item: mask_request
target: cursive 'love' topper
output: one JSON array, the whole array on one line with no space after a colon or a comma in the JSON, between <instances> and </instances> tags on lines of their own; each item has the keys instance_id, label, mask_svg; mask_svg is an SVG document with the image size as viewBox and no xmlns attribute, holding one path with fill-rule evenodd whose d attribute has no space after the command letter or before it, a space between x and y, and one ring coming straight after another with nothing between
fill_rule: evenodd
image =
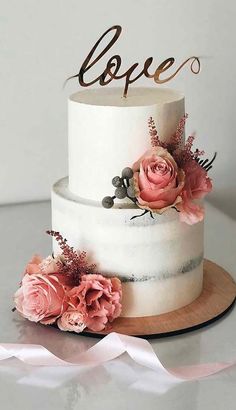
<instances>
[{"instance_id":1,"label":"cursive 'love' topper","mask_svg":"<svg viewBox=\"0 0 236 410\"><path fill-rule=\"evenodd\" d=\"M140 63L134 63L127 71L122 74L118 74L122 61L120 55L117 54L113 56L108 60L105 70L96 78L88 82L84 78L85 74L103 57L114 44L120 36L122 29L120 25L115 25L105 31L92 48L88 55L85 59L80 69L78 74L69 77L66 81L77 77L80 85L84 87L87 87L96 83L97 81L102 87L108 84L113 80L119 80L123 78L125 79L125 83L123 97L127 97L129 85L133 83L143 75L148 78L153 78L155 83L159 84L166 83L176 76L179 71L188 63L190 64L191 73L198 74L200 70L200 62L198 57L192 56L179 65L175 71L166 78L160 78L161 74L168 70L175 62L175 58L170 57L161 62L153 74L148 71L153 61L153 57L146 58L143 68L139 74L132 76L139 64ZM114 30L114 34L112 38L101 52L94 58L94 55L101 42L107 34Z\"/></svg>"}]
</instances>

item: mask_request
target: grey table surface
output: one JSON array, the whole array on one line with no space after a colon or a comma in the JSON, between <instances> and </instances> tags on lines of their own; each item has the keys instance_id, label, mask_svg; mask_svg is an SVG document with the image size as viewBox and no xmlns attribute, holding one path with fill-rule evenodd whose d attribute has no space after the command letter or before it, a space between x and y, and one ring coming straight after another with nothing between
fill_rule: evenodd
<instances>
[{"instance_id":1,"label":"grey table surface","mask_svg":"<svg viewBox=\"0 0 236 410\"><path fill-rule=\"evenodd\" d=\"M162 386L155 373L135 364L126 354L120 358L94 369L80 370L61 368L36 369L30 366L22 365L14 358L0 363L0 410L8 410L55 409L60 410L85 409L134 409L209 410L236 409L236 367L200 381L182 383L170 386ZM68 357L70 353L83 351L93 345L97 340L88 337L63 333L55 329L31 323L20 318L17 313L12 313L12 296L18 285L25 264L35 251L46 256L51 250L50 238L43 233L50 227L50 202L0 206L0 226L1 232L0 261L1 273L0 296L0 342L21 343L35 343L44 345L56 354ZM228 361L236 359L236 309L234 308L227 316L208 327L186 334L163 339L152 340L151 344L161 360L166 366L173 367L189 364L217 361ZM219 264L231 273L235 279L236 251L236 221L232 220L211 205L207 204L207 214L205 226L205 256Z\"/></svg>"}]
</instances>

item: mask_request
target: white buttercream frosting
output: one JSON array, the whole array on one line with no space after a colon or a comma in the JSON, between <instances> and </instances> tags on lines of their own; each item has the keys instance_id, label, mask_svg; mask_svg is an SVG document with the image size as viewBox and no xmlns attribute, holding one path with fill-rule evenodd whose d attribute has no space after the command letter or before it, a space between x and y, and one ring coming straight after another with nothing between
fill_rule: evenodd
<instances>
[{"instance_id":1,"label":"white buttercream frosting","mask_svg":"<svg viewBox=\"0 0 236 410\"><path fill-rule=\"evenodd\" d=\"M122 169L133 164L150 146L150 137L148 131L148 120L150 116L155 120L158 132L162 140L168 140L176 130L179 120L184 114L184 95L174 90L155 88L131 88L127 98L122 97L122 88L103 88L98 90L90 90L76 93L70 97L68 106L69 122L69 190L83 198L100 201L105 196L110 195L112 189L111 180L115 175L120 175Z\"/></svg>"},{"instance_id":2,"label":"white buttercream frosting","mask_svg":"<svg viewBox=\"0 0 236 410\"><path fill-rule=\"evenodd\" d=\"M148 214L141 218L131 220L132 216L141 213L140 209L125 205L107 210L103 208L99 202L84 200L68 191L68 179L66 178L57 182L54 186L52 194L52 226L54 230L59 230L76 249L86 250L91 261L97 263L98 270L104 275L120 277L124 285L123 316L131 316L154 315L179 308L189 303L199 295L202 287L203 225L200 223L190 226L184 223L180 223L178 213L173 209L152 219ZM59 250L54 242L54 250L56 254ZM139 301L142 295L142 302Z\"/></svg>"}]
</instances>

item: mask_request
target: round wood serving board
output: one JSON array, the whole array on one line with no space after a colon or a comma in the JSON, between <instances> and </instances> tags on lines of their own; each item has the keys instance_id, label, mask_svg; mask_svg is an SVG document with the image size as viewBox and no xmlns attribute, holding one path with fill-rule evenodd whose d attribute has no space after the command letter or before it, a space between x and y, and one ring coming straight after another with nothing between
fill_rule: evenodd
<instances>
[{"instance_id":1,"label":"round wood serving board","mask_svg":"<svg viewBox=\"0 0 236 410\"><path fill-rule=\"evenodd\" d=\"M204 269L203 290L200 296L190 304L184 307L174 311L156 316L138 317L131 318L119 317L105 330L101 332L84 331L82 334L91 336L100 337L107 335L108 333L115 332L123 334L148 338L155 337L162 337L174 335L194 330L207 325L218 319L228 312L233 305L236 299L236 285L232 277L222 268L216 264L208 260L204 260Z\"/></svg>"}]
</instances>

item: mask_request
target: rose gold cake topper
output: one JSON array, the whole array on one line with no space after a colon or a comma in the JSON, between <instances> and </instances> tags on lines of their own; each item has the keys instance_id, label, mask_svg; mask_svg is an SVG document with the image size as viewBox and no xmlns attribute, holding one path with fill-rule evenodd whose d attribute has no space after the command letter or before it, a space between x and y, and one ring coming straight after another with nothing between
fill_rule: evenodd
<instances>
[{"instance_id":1,"label":"rose gold cake topper","mask_svg":"<svg viewBox=\"0 0 236 410\"><path fill-rule=\"evenodd\" d=\"M96 78L90 81L85 81L84 76L107 52L114 44L120 36L122 29L120 25L115 25L105 31L92 48L88 55L85 59L80 69L78 74L69 77L66 81L77 77L81 86L87 87L98 82L101 86L105 86L113 80L125 79L125 83L123 97L127 97L128 89L129 85L133 83L143 75L148 78L153 78L156 84L166 83L176 76L179 71L188 63L190 63L191 73L198 74L200 70L200 62L198 57L193 56L185 60L172 74L165 78L160 78L161 74L168 70L173 65L175 60L172 56L163 61L157 68L153 74L149 74L148 70L153 61L153 57L147 58L140 73L132 77L133 72L135 71L139 64L140 63L134 63L127 71L122 74L118 74L122 61L120 55L117 54L113 56L108 60L105 70ZM115 31L112 38L101 52L97 56L93 58L94 54L104 37L111 31Z\"/></svg>"}]
</instances>

